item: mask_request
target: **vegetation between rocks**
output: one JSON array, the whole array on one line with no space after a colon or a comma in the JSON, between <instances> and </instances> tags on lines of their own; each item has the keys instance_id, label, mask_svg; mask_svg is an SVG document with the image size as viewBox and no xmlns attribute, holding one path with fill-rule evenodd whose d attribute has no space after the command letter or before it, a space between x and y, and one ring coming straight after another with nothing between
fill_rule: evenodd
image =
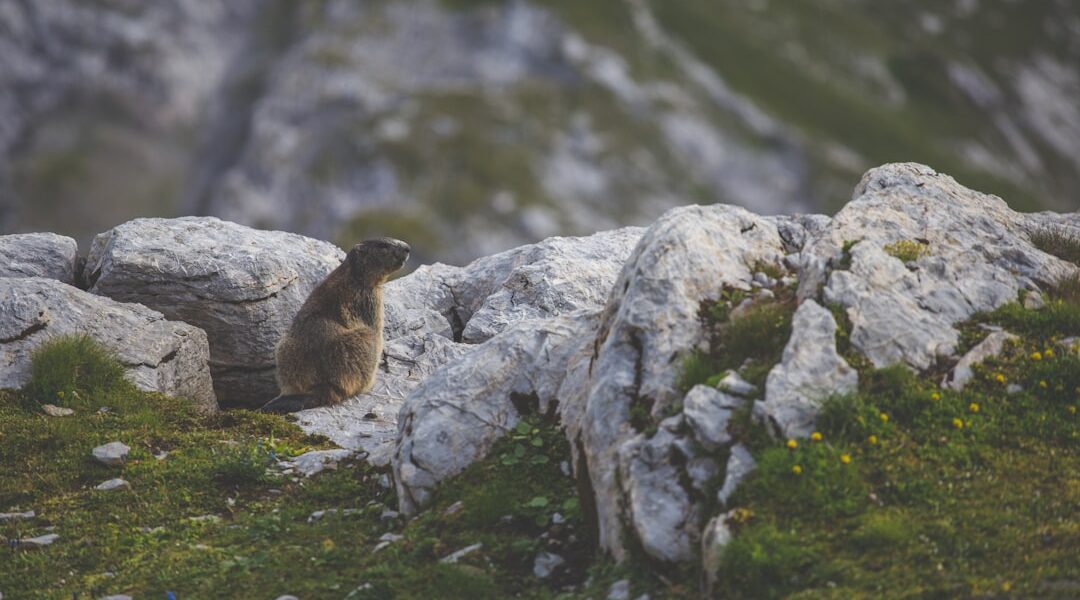
<instances>
[{"instance_id":1,"label":"vegetation between rocks","mask_svg":"<svg viewBox=\"0 0 1080 600\"><path fill-rule=\"evenodd\" d=\"M387 472L356 460L304 480L278 466L280 460L329 445L325 439L308 436L280 417L241 410L203 416L186 401L139 391L122 378L122 368L107 352L86 338L56 340L36 353L33 379L22 391L0 391L0 512L35 511L34 518L0 521L0 533L9 549L0 554L0 592L11 598L92 598L124 592L138 598L163 598L170 591L178 598L264 598L291 593L303 598L573 598L604 595L612 581L630 576L636 588L651 589L660 584L643 571L596 560L568 466L569 448L560 429L538 416L524 420L484 459L438 489L431 509L409 522L399 516ZM132 447L124 467L108 467L92 459L91 448L118 440ZM554 552L565 561L543 579L533 574L534 559L543 552ZM53 544L34 550L18 541L50 533L60 535ZM130 490L98 491L94 486L117 476L130 482ZM75 411L69 416L50 416L42 410L46 403ZM480 543L456 561L447 557Z\"/></svg>"}]
</instances>

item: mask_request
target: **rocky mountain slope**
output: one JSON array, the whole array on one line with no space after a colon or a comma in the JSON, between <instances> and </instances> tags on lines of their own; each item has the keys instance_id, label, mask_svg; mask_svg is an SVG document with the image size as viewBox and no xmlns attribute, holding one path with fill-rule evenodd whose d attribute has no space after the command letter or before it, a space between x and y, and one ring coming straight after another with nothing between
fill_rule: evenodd
<instances>
[{"instance_id":1,"label":"rocky mountain slope","mask_svg":"<svg viewBox=\"0 0 1080 600\"><path fill-rule=\"evenodd\" d=\"M424 260L464 261L556 234L580 235L625 224L647 224L673 205L728 202L765 214L839 209L850 182L869 166L891 160L918 160L950 173L966 184L1004 196L1016 209L1077 207L1080 75L1080 13L1068 0L1031 3L960 0L885 6L865 0L808 3L796 0L737 2L630 0L567 1L425 0L376 1L184 0L169 3L15 1L0 9L0 228L5 231L53 229L87 240L89 235L137 215L207 214L262 228L283 229L344 243L374 233L410 238Z\"/></svg>"},{"instance_id":2,"label":"rocky mountain slope","mask_svg":"<svg viewBox=\"0 0 1080 600\"><path fill-rule=\"evenodd\" d=\"M409 516L424 513L443 486L506 443L542 420L558 427L570 453L562 472L573 475L588 537L617 561L643 560L660 570L693 566L709 578L718 568L747 511L770 505L778 470L799 476L816 461L850 464L847 446L782 454L821 440L821 430L856 449L900 433L885 426L894 417L917 438L947 427L972 430L971 416L983 412L971 435L995 436L1020 423L1043 427L1046 409L1053 415L1044 434L1024 432L1057 448L1075 435L1080 275L1080 214L1016 213L1000 198L971 190L921 164L905 163L879 167L864 174L849 203L832 218L819 215L761 216L731 205L685 206L670 210L646 229L624 228L577 238L553 238L477 260L465 267L430 264L386 285L386 346L376 389L339 405L297 412L297 424L391 471L399 510ZM0 252L21 258L0 284L0 322L14 324L0 338L0 360L11 386L26 382L32 348L63 334L85 333L117 349L144 389L192 395L206 408L208 371L221 407L247 407L275 394L270 359L274 340L314 283L311 272L330 269L341 254L328 244L284 233L255 231L211 218L133 221L97 237L80 279L90 292L28 273L69 272L72 266L30 269L34 261L76 260L40 250L44 237L0 236ZM863 504L867 497L837 471L818 484L844 486L841 496ZM109 332L105 314L141 343ZM934 406L967 406L968 420ZM947 465L987 461L945 454ZM873 392L882 384L898 390L895 397ZM975 365L996 364L996 374ZM768 439L787 440L786 451ZM120 304L103 296L149 306Z\"/></svg>"}]
</instances>

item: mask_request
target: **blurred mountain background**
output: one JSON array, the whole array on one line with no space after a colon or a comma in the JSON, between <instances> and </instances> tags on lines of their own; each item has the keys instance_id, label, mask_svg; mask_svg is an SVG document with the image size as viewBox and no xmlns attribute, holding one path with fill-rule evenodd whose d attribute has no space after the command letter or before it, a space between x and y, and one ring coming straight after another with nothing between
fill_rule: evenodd
<instances>
[{"instance_id":1,"label":"blurred mountain background","mask_svg":"<svg viewBox=\"0 0 1080 600\"><path fill-rule=\"evenodd\" d=\"M135 216L214 215L257 227L290 230L348 245L367 235L391 235L411 241L420 260L457 263L539 238L649 222L670 206L691 203L733 202L762 213L833 211L846 201L859 175L872 165L895 160L923 161L977 189L997 193L1018 209L1076 210L1080 200L1080 4L1072 0L236 0L1 0L0 5L0 232L52 230L87 242L90 236Z\"/></svg>"}]
</instances>

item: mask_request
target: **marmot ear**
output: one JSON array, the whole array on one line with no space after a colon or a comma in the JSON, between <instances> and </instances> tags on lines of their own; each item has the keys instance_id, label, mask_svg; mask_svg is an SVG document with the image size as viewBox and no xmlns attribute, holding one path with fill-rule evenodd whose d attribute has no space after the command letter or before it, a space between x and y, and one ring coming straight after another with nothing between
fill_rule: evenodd
<instances>
[{"instance_id":1,"label":"marmot ear","mask_svg":"<svg viewBox=\"0 0 1080 600\"><path fill-rule=\"evenodd\" d=\"M345 260L349 265L350 273L352 276L356 276L360 275L362 260L362 250L359 244L349 250Z\"/></svg>"}]
</instances>

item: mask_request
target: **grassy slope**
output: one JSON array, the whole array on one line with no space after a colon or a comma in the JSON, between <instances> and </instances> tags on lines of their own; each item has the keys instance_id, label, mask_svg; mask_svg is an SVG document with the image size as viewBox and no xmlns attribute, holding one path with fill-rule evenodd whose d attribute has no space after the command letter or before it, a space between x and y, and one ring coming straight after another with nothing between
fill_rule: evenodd
<instances>
[{"instance_id":1,"label":"grassy slope","mask_svg":"<svg viewBox=\"0 0 1080 600\"><path fill-rule=\"evenodd\" d=\"M298 482L275 471L272 458L325 446L281 418L240 411L212 416L197 415L184 401L132 390L110 358L85 341L66 342L36 357L34 380L22 392L0 392L0 511L37 510L35 520L0 523L0 534L10 540L56 531L61 539L43 550L17 549L0 554L0 591L13 598L50 598L125 592L140 596L267 598L290 592L304 598L597 598L616 578L630 577L636 594L647 590L656 598L695 598L699 583L695 568L652 577L639 559L618 568L595 556L572 479L561 473L570 453L561 431L535 416L497 445L491 456L439 488L432 509L408 523L380 516L397 501L379 482L385 474L360 462ZM861 390L830 401L820 421L821 441L772 440L742 412L734 434L752 448L760 467L731 501L734 540L717 564L722 594L734 597L950 597L984 595L1075 597L1080 591L1080 356L1056 345L1063 336L1080 335L1080 285L1068 285L1042 311L1028 311L1014 303L962 327L965 348L986 334L977 323L997 323L1022 337L1004 356L985 365L963 393L944 392L932 384L941 373L917 378L900 368L872 371L860 360ZM759 382L786 337L792 303L785 289L776 298L733 313L742 296L733 291L702 315L715 332L713 352L691 359L682 384L689 387L752 355L747 377ZM104 467L90 459L91 447L118 439L134 448L126 467ZM566 557L569 567L544 583L532 576L532 560L545 549ZM98 492L92 486L119 475L131 482L132 491ZM73 417L47 417L40 408L47 401L73 408ZM439 559L476 542L484 546L455 565ZM377 553L373 548L387 531L405 536ZM312 512L331 508L355 510L310 522ZM1022 384L1024 391L1009 395L1008 383ZM849 353L841 320L840 348ZM220 521L191 520L206 514ZM567 521L554 525L556 511ZM461 511L446 510L461 500Z\"/></svg>"},{"instance_id":2,"label":"grassy slope","mask_svg":"<svg viewBox=\"0 0 1080 600\"><path fill-rule=\"evenodd\" d=\"M580 590L589 575L594 596L630 569L594 562L592 544L583 526L572 480L561 473L560 463L570 457L563 433L534 417L495 448L494 454L440 489L431 511L409 522L380 519L385 510L396 507L395 493L379 484L385 473L359 462L299 482L274 471L272 455L283 457L326 445L281 418L244 411L208 416L196 414L184 401L136 391L124 382L112 360L87 341L66 342L36 357L36 378L23 392L0 392L0 511L36 510L35 520L0 523L0 535L8 541L56 532L61 539L45 549L0 552L0 592L11 598L95 597L122 592L145 598L161 598L170 590L179 598L267 598L291 592L305 599L342 598L369 583L348 598L450 598L555 597L566 584ZM97 465L89 453L94 446L114 440L121 440L133 448L124 468ZM543 549L566 557L569 567L543 584L532 575L533 558ZM92 486L120 475L131 483L132 491L99 492ZM442 564L438 559L477 542L484 547L455 564ZM49 402L75 409L74 416L52 417L43 414L40 403ZM387 531L405 536L377 553L372 550ZM331 508L356 510L347 514L340 512L309 523L311 513ZM642 573L636 574L640 586L656 585ZM464 506L458 513L443 514L457 500ZM565 523L552 524L553 514L565 516ZM220 521L191 519L214 514ZM170 452L162 461L153 457L162 450Z\"/></svg>"}]
</instances>

